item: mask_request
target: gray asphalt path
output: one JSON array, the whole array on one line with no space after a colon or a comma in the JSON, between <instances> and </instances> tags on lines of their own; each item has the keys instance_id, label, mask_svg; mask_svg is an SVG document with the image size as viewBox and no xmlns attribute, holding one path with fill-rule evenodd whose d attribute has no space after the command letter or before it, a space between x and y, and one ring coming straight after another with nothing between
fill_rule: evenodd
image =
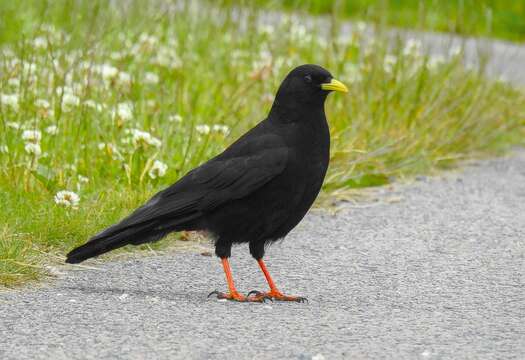
<instances>
[{"instance_id":1,"label":"gray asphalt path","mask_svg":"<svg viewBox=\"0 0 525 360\"><path fill-rule=\"evenodd\" d=\"M233 303L205 298L210 291L225 288L222 270L216 257L202 256L200 248L181 250L170 254L112 262L89 262L96 269L64 268L56 280L38 288L0 294L0 359L275 359L401 358L406 359L525 359L525 152L521 151L509 157L468 165L464 170L378 190L373 199L355 204L347 202L336 216L314 210L284 241L269 250L267 260L270 270L284 291L309 297L309 304L287 303L252 304ZM265 289L264 281L245 246L233 251L232 267L240 290Z\"/></svg>"}]
</instances>

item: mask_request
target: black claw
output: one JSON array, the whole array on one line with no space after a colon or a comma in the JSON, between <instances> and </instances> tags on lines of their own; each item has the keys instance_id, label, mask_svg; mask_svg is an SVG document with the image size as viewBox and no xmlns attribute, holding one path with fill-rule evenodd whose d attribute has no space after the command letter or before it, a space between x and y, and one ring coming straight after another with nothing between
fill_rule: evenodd
<instances>
[{"instance_id":1,"label":"black claw","mask_svg":"<svg viewBox=\"0 0 525 360\"><path fill-rule=\"evenodd\" d=\"M304 297L298 297L296 301L300 303L308 303L308 299Z\"/></svg>"},{"instance_id":2,"label":"black claw","mask_svg":"<svg viewBox=\"0 0 525 360\"><path fill-rule=\"evenodd\" d=\"M261 294L261 292L256 290L254 290L250 291L247 295L248 298L251 294L257 295L256 296Z\"/></svg>"},{"instance_id":3,"label":"black claw","mask_svg":"<svg viewBox=\"0 0 525 360\"><path fill-rule=\"evenodd\" d=\"M266 303L267 299L268 300L273 303L274 301L271 297L267 296L266 296L262 298L262 302L265 303Z\"/></svg>"},{"instance_id":4,"label":"black claw","mask_svg":"<svg viewBox=\"0 0 525 360\"><path fill-rule=\"evenodd\" d=\"M217 298L221 293L217 290L210 292L207 297L208 298L209 298L213 295L217 295Z\"/></svg>"}]
</instances>

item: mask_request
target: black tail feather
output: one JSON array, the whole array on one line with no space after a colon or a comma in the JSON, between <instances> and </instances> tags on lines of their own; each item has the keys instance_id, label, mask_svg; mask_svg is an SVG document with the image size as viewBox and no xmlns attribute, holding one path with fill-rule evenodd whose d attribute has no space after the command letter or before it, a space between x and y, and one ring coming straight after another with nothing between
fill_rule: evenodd
<instances>
[{"instance_id":1,"label":"black tail feather","mask_svg":"<svg viewBox=\"0 0 525 360\"><path fill-rule=\"evenodd\" d=\"M131 227L110 235L101 237L96 236L83 245L76 248L67 254L66 262L72 264L79 263L90 258L98 256L110 251L124 246L130 244L136 245L148 242L159 240L170 232L153 230L149 224L143 225L139 227Z\"/></svg>"}]
</instances>

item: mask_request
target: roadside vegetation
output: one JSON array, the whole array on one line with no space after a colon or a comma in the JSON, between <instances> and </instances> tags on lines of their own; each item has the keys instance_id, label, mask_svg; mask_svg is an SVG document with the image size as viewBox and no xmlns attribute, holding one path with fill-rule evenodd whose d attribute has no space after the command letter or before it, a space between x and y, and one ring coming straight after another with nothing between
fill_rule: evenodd
<instances>
[{"instance_id":1,"label":"roadside vegetation","mask_svg":"<svg viewBox=\"0 0 525 360\"><path fill-rule=\"evenodd\" d=\"M256 23L257 10L249 10L240 18L238 8L225 2L221 8L198 7L192 1L169 4L162 2L53 1L25 1L0 3L2 18L0 33L0 249L0 285L12 286L46 274L46 265L62 261L65 252L129 212L147 198L221 150L264 117L270 107L278 84L290 69L302 63L320 63L349 86L349 94L328 99L327 110L333 140L331 165L324 188L325 194L339 195L349 189L386 184L394 178L410 176L449 166L466 157L498 153L524 141L525 94L500 81L484 79L480 71L462 66L462 48L453 48L443 56L426 56L418 40L397 41L366 38L361 27L343 37L335 21L327 37L317 35L327 29L309 30L292 17L284 17L274 26Z\"/></svg>"},{"instance_id":2,"label":"roadside vegetation","mask_svg":"<svg viewBox=\"0 0 525 360\"><path fill-rule=\"evenodd\" d=\"M231 0L235 3L246 5L250 4L271 9L287 9L293 11L301 10L314 14L334 14L351 19L365 21L382 26L386 25L396 27L428 31L434 31L452 33L469 36L477 36L492 37L519 42L525 42L525 2L512 0L357 0L259 0L253 1Z\"/></svg>"}]
</instances>

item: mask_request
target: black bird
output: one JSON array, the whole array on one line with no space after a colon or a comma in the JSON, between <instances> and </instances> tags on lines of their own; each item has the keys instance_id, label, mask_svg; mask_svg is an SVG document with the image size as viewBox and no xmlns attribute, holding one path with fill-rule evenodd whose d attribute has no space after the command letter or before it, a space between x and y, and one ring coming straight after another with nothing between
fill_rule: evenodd
<instances>
[{"instance_id":1,"label":"black bird","mask_svg":"<svg viewBox=\"0 0 525 360\"><path fill-rule=\"evenodd\" d=\"M348 92L346 86L333 78L329 72L320 66L307 64L298 67L290 72L279 87L268 117L241 137L222 153L189 172L173 185L161 191L123 220L91 238L88 242L68 253L66 263L77 263L129 244L138 245L159 240L171 232L187 230L204 230L213 235L216 255L221 258L230 293L212 292L219 298L240 301L263 301L268 298L285 301L304 301L303 297L287 296L278 291L262 259L267 245L286 236L303 218L319 193L326 173L329 161L330 134L324 111L324 103L330 91ZM232 244L249 243L250 253L257 261L270 287L269 293L251 292L245 297L236 290L228 261Z\"/></svg>"}]
</instances>

